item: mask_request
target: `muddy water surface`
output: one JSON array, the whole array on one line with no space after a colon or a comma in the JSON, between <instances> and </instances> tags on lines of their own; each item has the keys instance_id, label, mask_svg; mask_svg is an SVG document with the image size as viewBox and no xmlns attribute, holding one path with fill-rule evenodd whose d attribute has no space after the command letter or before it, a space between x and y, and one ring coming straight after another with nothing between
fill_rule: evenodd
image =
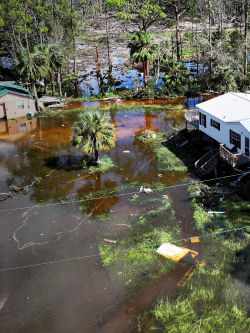
<instances>
[{"instance_id":1,"label":"muddy water surface","mask_svg":"<svg viewBox=\"0 0 250 333\"><path fill-rule=\"evenodd\" d=\"M180 126L184 123L183 112L175 112L168 101L165 109L141 109L115 110L111 113L112 121L117 127L117 145L105 154L110 157L116 166L108 173L90 175L81 166L83 154L70 145L73 124L78 114L31 121L23 119L1 122L0 145L0 192L10 192L10 185L23 186L33 183L34 177L41 177L41 182L32 188L27 195L18 194L13 198L0 201L1 226L0 247L1 252L0 263L1 269L29 266L24 268L0 272L0 300L8 298L0 312L0 332L58 332L91 333L102 331L111 333L124 332L136 332L136 317L160 296L166 294L175 289L177 284L188 269L186 265L180 264L152 284L133 299L126 301L115 288L106 269L102 265L99 252L96 234L111 228L111 224L83 214L76 200L80 195L105 190L121 187L134 181L141 183L160 182L167 186L176 184L190 176L186 173L163 173L162 178L158 177L157 161L152 151L134 136L142 130L149 128L166 132L172 131L172 127ZM195 235L195 230L192 225L191 213L186 186L167 191L173 201L172 205L182 228L182 236ZM97 214L108 209L113 211L113 219L118 221L131 216L131 207L127 204L131 196L124 195L98 200L93 200L88 203L91 211L98 206ZM86 258L41 265L39 264L80 257ZM140 213L140 207L135 206L135 212ZM130 189L122 193L130 192L139 189ZM25 126L20 124L26 123L26 130L20 132ZM186 245L195 249L194 243ZM192 102L186 100L186 107ZM81 107L87 107L81 102ZM125 154L125 149L131 152ZM61 204L66 201L71 204Z\"/></svg>"}]
</instances>

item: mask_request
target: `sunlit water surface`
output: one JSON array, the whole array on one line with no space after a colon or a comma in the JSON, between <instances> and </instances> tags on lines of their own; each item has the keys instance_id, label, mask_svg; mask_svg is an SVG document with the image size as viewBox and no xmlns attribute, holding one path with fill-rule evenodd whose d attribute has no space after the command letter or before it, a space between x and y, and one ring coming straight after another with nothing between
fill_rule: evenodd
<instances>
[{"instance_id":1,"label":"sunlit water surface","mask_svg":"<svg viewBox=\"0 0 250 333\"><path fill-rule=\"evenodd\" d=\"M188 268L180 264L149 286L133 299L127 300L113 285L107 270L102 267L96 235L99 232L112 229L112 225L106 221L101 222L96 219L87 217L79 210L79 204L73 201L80 195L98 191L125 185L135 180L140 183L161 182L167 186L176 184L191 176L187 173L163 173L161 178L158 177L157 159L152 159L154 153L134 136L143 130L150 129L172 132L173 127L184 125L183 112L175 112L172 105L180 102L187 108L202 100L201 96L197 100L159 101L165 108L158 110L153 107L154 101L142 102L153 106L146 112L142 109L114 110L111 114L112 121L116 126L117 145L108 152L103 153L113 160L115 166L109 173L89 175L81 166L83 154L70 145L72 126L77 117L77 113L53 118L28 120L20 119L0 122L0 192L10 192L10 185L22 186L33 183L34 177L41 177L42 181L31 189L27 195L16 194L15 198L0 201L1 218L0 253L0 269L28 266L28 267L0 272L0 301L6 300L0 311L0 332L8 333L60 332L89 333L102 331L110 333L125 332L136 332L137 321L136 317L149 307L157 298L174 290ZM196 235L192 223L192 213L188 200L187 187L169 189L177 221L185 219L181 226L183 236ZM98 206L98 214L108 209L113 211L113 220L127 218L131 215L131 207L128 203L129 195L90 201L88 206L92 209ZM80 257L87 258L42 265L38 264ZM72 108L90 106L89 102L71 105ZM19 123L26 123L25 131L19 132L25 128ZM61 200L73 202L64 205ZM137 104L133 100L127 104ZM128 155L122 152L129 149ZM135 210L139 211L139 207L135 206Z\"/></svg>"}]
</instances>

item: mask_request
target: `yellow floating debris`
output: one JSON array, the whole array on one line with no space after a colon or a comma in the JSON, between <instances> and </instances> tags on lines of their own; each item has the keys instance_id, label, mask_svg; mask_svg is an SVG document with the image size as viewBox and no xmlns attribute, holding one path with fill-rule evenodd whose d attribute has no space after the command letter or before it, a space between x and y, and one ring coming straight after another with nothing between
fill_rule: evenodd
<instances>
[{"instance_id":1,"label":"yellow floating debris","mask_svg":"<svg viewBox=\"0 0 250 333\"><path fill-rule=\"evenodd\" d=\"M103 240L106 241L106 242L116 244L118 241L117 240L105 239Z\"/></svg>"},{"instance_id":2,"label":"yellow floating debris","mask_svg":"<svg viewBox=\"0 0 250 333\"><path fill-rule=\"evenodd\" d=\"M125 224L114 224L117 226L122 226L131 227L131 225Z\"/></svg>"},{"instance_id":3,"label":"yellow floating debris","mask_svg":"<svg viewBox=\"0 0 250 333\"><path fill-rule=\"evenodd\" d=\"M177 246L170 243L167 243L163 244L158 248L156 252L176 262L180 260L190 252L193 258L198 255L198 252L193 251L189 249Z\"/></svg>"},{"instance_id":4,"label":"yellow floating debris","mask_svg":"<svg viewBox=\"0 0 250 333\"><path fill-rule=\"evenodd\" d=\"M145 188L144 191L146 193L153 193L153 191L149 188Z\"/></svg>"},{"instance_id":5,"label":"yellow floating debris","mask_svg":"<svg viewBox=\"0 0 250 333\"><path fill-rule=\"evenodd\" d=\"M197 266L192 266L180 281L177 285L177 286L182 287L186 284L186 283L193 275L197 269Z\"/></svg>"},{"instance_id":6,"label":"yellow floating debris","mask_svg":"<svg viewBox=\"0 0 250 333\"><path fill-rule=\"evenodd\" d=\"M124 153L130 153L130 151L129 150L125 150L125 151L122 152Z\"/></svg>"},{"instance_id":7,"label":"yellow floating debris","mask_svg":"<svg viewBox=\"0 0 250 333\"><path fill-rule=\"evenodd\" d=\"M196 243L200 242L199 237L192 237L191 239L191 243Z\"/></svg>"}]
</instances>

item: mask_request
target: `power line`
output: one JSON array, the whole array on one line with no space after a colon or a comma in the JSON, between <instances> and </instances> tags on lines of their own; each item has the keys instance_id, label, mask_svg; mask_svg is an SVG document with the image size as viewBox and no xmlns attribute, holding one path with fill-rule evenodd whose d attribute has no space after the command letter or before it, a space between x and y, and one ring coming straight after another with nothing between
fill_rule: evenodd
<instances>
[{"instance_id":1,"label":"power line","mask_svg":"<svg viewBox=\"0 0 250 333\"><path fill-rule=\"evenodd\" d=\"M140 193L138 190L134 192L119 194L115 194L111 196L100 197L84 199L81 200L81 199L73 201L62 202L47 204L41 204L33 206L21 207L10 209L4 210L0 210L0 212L6 212L33 208L44 207L56 205L61 205L73 203L77 203L100 199L111 198L116 196L120 196L131 195ZM242 173L234 175L226 176L225 176L217 178L213 178L208 180L192 181L191 182L177 185L168 186L159 188L160 189L152 189L152 191L158 191L160 190L173 188L202 183L218 180L224 179L232 177L236 177L242 175ZM250 172L249 170L248 172L244 172L244 174L249 174ZM123 190L122 188L119 190Z\"/></svg>"},{"instance_id":2,"label":"power line","mask_svg":"<svg viewBox=\"0 0 250 333\"><path fill-rule=\"evenodd\" d=\"M1 272L14 270L33 267L40 266L49 265L57 263L72 261L76 260L85 259L93 257L98 257L98 256L114 254L118 253L127 252L133 250L138 250L142 249L162 245L160 244L153 244L149 245L140 247L132 248L121 250L109 252L101 254L102 253L87 256L70 258L48 262L34 264L22 266L13 267L2 269L0 271ZM202 238L220 234L248 228L250 228L250 226L246 226L246 227L237 228L228 230L221 231L209 234L199 235L201 236L195 236L187 238L176 240L166 243L166 244L170 243L174 243L187 240L191 240L193 238Z\"/></svg>"}]
</instances>

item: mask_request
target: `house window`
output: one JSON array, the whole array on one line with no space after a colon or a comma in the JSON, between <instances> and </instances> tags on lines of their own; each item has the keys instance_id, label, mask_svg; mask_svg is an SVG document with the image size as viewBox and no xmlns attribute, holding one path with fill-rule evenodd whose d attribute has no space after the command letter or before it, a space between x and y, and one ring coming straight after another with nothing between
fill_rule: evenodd
<instances>
[{"instance_id":1,"label":"house window","mask_svg":"<svg viewBox=\"0 0 250 333\"><path fill-rule=\"evenodd\" d=\"M200 123L200 125L203 125L206 129L206 115L202 114L203 113L199 113Z\"/></svg>"},{"instance_id":2,"label":"house window","mask_svg":"<svg viewBox=\"0 0 250 333\"><path fill-rule=\"evenodd\" d=\"M17 108L18 110L23 109L24 109L24 100L21 100L16 102L17 104Z\"/></svg>"},{"instance_id":3,"label":"house window","mask_svg":"<svg viewBox=\"0 0 250 333\"><path fill-rule=\"evenodd\" d=\"M230 131L230 143L233 144L240 149L241 149L241 135L231 130Z\"/></svg>"},{"instance_id":4,"label":"house window","mask_svg":"<svg viewBox=\"0 0 250 333\"><path fill-rule=\"evenodd\" d=\"M212 119L211 120L211 126L219 130L220 132L220 123Z\"/></svg>"},{"instance_id":5,"label":"house window","mask_svg":"<svg viewBox=\"0 0 250 333\"><path fill-rule=\"evenodd\" d=\"M27 132L27 126L26 122L22 123L19 124L20 132Z\"/></svg>"}]
</instances>

